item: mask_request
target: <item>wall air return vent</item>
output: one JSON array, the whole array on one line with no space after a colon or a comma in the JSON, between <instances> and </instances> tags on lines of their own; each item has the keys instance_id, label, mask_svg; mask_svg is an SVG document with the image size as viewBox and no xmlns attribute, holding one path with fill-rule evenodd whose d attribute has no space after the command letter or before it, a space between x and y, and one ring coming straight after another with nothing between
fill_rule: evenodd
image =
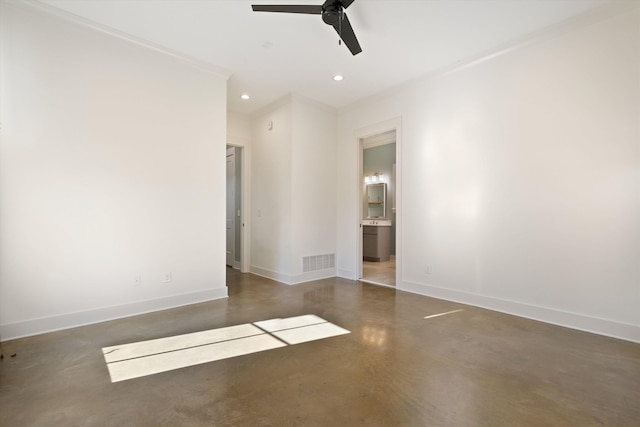
<instances>
[{"instance_id":1,"label":"wall air return vent","mask_svg":"<svg viewBox=\"0 0 640 427\"><path fill-rule=\"evenodd\" d=\"M322 255L306 256L302 258L303 266L303 272L308 272L333 268L335 267L335 254L324 254Z\"/></svg>"}]
</instances>

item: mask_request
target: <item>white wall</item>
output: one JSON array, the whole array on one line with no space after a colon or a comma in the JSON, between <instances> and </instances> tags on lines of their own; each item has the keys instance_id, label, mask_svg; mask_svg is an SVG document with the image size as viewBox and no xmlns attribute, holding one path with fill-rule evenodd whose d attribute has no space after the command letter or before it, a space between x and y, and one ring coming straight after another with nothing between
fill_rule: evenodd
<instances>
[{"instance_id":1,"label":"white wall","mask_svg":"<svg viewBox=\"0 0 640 427\"><path fill-rule=\"evenodd\" d=\"M244 145L250 142L251 135L251 121L249 116L242 114L229 111L227 113L227 141L231 144Z\"/></svg>"},{"instance_id":2,"label":"white wall","mask_svg":"<svg viewBox=\"0 0 640 427\"><path fill-rule=\"evenodd\" d=\"M252 182L252 213L251 272L272 278L288 284L293 284L321 277L335 276L335 268L320 270L311 274L302 274L302 257L318 255L335 254L336 206L336 196L334 191L336 180L336 115L334 111L298 96L292 95L268 107L252 118ZM273 124L272 130L267 127L269 123Z\"/></svg>"},{"instance_id":3,"label":"white wall","mask_svg":"<svg viewBox=\"0 0 640 427\"><path fill-rule=\"evenodd\" d=\"M226 296L224 261L225 140L226 118L226 76L206 72L178 59L26 7L2 4L0 191L0 320L3 340L187 303ZM162 283L167 272L172 272L172 282ZM138 274L142 280L138 287L133 280Z\"/></svg>"},{"instance_id":4,"label":"white wall","mask_svg":"<svg viewBox=\"0 0 640 427\"><path fill-rule=\"evenodd\" d=\"M354 279L356 274L357 214L357 135L360 129L395 117L402 116L402 199L397 211L402 220L402 257L398 288L487 307L591 331L640 341L640 94L640 17L636 11L523 47L451 73L424 80L340 113L339 182L354 183L339 187L339 274ZM426 274L426 264L432 265L432 274Z\"/></svg>"},{"instance_id":5,"label":"white wall","mask_svg":"<svg viewBox=\"0 0 640 427\"><path fill-rule=\"evenodd\" d=\"M300 97L293 97L293 156L292 160L293 176L292 184L293 204L293 220L292 224L293 246L292 274L296 276L294 281L298 282L336 275L336 268L318 270L316 274L303 274L302 258L308 256L336 254L335 234L337 219L335 187L336 183L337 115L335 111Z\"/></svg>"},{"instance_id":6,"label":"white wall","mask_svg":"<svg viewBox=\"0 0 640 427\"><path fill-rule=\"evenodd\" d=\"M252 208L251 217L252 224L251 247L251 272L287 282L291 271L292 246L291 241L292 201L291 197L292 161L292 105L290 99L284 99L252 118L252 158L251 169L252 181L251 204ZM272 123L272 129L268 128L268 123Z\"/></svg>"}]
</instances>

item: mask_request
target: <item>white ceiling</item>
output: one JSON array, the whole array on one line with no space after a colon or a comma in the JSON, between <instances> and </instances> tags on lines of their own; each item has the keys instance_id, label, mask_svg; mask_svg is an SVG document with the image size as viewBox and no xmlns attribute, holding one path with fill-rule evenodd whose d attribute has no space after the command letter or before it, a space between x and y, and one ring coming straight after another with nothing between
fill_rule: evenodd
<instances>
[{"instance_id":1,"label":"white ceiling","mask_svg":"<svg viewBox=\"0 0 640 427\"><path fill-rule=\"evenodd\" d=\"M491 51L520 38L613 1L609 0L356 0L346 11L364 51L353 57L345 46L339 46L336 32L316 15L251 12L251 4L322 4L322 0L41 0L40 2L126 34L229 71L228 106L231 111L249 114L286 95L293 92L336 108L340 108L403 83ZM345 75L343 82L334 82L331 77L337 73ZM239 98L242 93L250 93L251 99L245 102Z\"/></svg>"}]
</instances>

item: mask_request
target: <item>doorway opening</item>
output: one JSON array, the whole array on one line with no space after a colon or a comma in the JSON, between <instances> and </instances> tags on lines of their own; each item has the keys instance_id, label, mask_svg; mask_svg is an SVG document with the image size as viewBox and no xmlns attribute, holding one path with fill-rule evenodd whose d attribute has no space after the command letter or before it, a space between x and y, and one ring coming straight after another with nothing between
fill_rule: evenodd
<instances>
[{"instance_id":1,"label":"doorway opening","mask_svg":"<svg viewBox=\"0 0 640 427\"><path fill-rule=\"evenodd\" d=\"M397 141L396 128L380 133L359 139L360 144L360 193L360 226L361 256L359 256L360 268L360 280L369 283L396 287L397 228L396 207L398 196L398 181L396 177Z\"/></svg>"},{"instance_id":2,"label":"doorway opening","mask_svg":"<svg viewBox=\"0 0 640 427\"><path fill-rule=\"evenodd\" d=\"M226 152L226 265L237 269L241 269L242 261L242 233L243 229L242 212L242 148L228 145Z\"/></svg>"}]
</instances>

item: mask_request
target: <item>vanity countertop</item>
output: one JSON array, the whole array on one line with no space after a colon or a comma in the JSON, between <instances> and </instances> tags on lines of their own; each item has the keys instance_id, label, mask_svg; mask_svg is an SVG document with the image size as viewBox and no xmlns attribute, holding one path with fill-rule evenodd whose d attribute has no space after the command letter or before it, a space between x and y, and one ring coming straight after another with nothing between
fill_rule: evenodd
<instances>
[{"instance_id":1,"label":"vanity countertop","mask_svg":"<svg viewBox=\"0 0 640 427\"><path fill-rule=\"evenodd\" d=\"M371 226L382 226L389 227L393 224L391 224L391 220L383 219L364 219L366 220L362 220L362 225Z\"/></svg>"}]
</instances>

